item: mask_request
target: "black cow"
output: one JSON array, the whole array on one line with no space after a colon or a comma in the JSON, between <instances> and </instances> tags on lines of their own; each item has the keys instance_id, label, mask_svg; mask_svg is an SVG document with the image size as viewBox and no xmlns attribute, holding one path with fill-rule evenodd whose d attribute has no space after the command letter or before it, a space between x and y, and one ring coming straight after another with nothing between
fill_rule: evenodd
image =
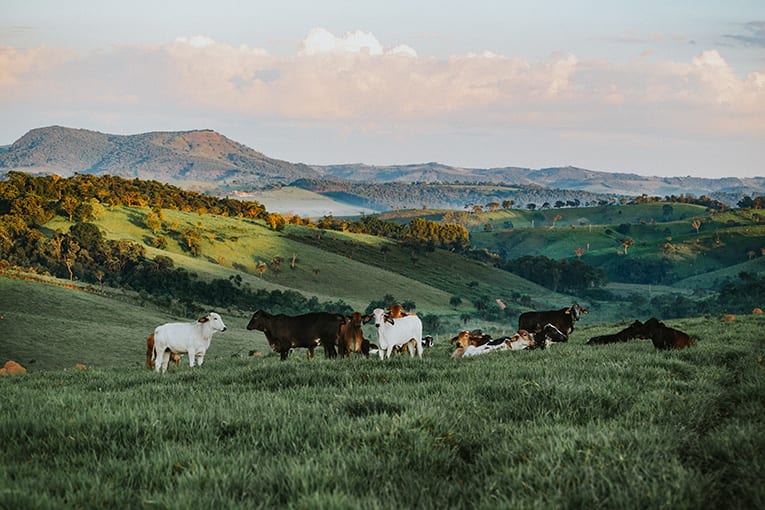
<instances>
[{"instance_id":1,"label":"black cow","mask_svg":"<svg viewBox=\"0 0 765 510\"><path fill-rule=\"evenodd\" d=\"M596 345L619 342L625 342L631 339L638 338L643 335L644 327L643 322L636 320L627 327L616 333L612 334L596 336L589 339L586 345Z\"/></svg>"},{"instance_id":2,"label":"black cow","mask_svg":"<svg viewBox=\"0 0 765 510\"><path fill-rule=\"evenodd\" d=\"M543 327L541 332L532 334L534 341L533 349L544 349L555 343L564 342L568 342L568 336L552 324L548 323Z\"/></svg>"},{"instance_id":3,"label":"black cow","mask_svg":"<svg viewBox=\"0 0 765 510\"><path fill-rule=\"evenodd\" d=\"M308 349L308 357L312 358L315 347L320 345L324 348L325 356L334 359L337 355L336 347L340 327L346 319L343 315L323 312L316 312L295 316L288 316L283 314L273 315L258 309L253 315L247 326L247 330L258 330L264 333L272 349L280 354L280 359L285 361L288 356L291 348L303 347Z\"/></svg>"},{"instance_id":4,"label":"black cow","mask_svg":"<svg viewBox=\"0 0 765 510\"><path fill-rule=\"evenodd\" d=\"M574 323L579 320L582 314L587 314L588 310L581 307L578 303L574 303L571 307L564 308L559 310L539 311L531 311L522 313L519 318L519 330L525 330L534 335L542 333L546 324L551 324L563 334L568 335L574 330Z\"/></svg>"}]
</instances>

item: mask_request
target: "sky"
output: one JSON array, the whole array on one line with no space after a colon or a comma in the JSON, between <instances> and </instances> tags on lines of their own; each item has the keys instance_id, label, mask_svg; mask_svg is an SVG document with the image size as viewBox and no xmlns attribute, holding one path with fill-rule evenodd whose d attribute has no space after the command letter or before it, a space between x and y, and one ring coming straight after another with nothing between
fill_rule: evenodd
<instances>
[{"instance_id":1,"label":"sky","mask_svg":"<svg viewBox=\"0 0 765 510\"><path fill-rule=\"evenodd\" d=\"M381 165L435 162L468 168L577 166L594 170L658 176L737 177L765 176L765 0L518 1L508 0L343 0L217 1L1 0L0 5L0 145L9 145L33 128L56 125L115 134L211 129L273 158L318 165L352 163Z\"/></svg>"}]
</instances>

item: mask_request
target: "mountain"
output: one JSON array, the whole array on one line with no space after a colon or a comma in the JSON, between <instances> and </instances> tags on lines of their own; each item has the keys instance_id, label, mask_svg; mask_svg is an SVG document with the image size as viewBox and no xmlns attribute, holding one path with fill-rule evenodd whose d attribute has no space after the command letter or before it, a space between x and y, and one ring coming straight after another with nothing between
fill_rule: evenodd
<instances>
[{"instance_id":1,"label":"mountain","mask_svg":"<svg viewBox=\"0 0 765 510\"><path fill-rule=\"evenodd\" d=\"M547 188L572 190L611 195L637 196L644 193L650 196L659 196L689 194L710 196L721 193L758 195L765 192L765 177L743 178L732 177L713 179L694 177L670 177L644 176L626 173L594 171L570 166L535 169L516 167L507 167L483 169L456 167L435 163L380 166L358 164L311 166L325 177L333 177L363 181L394 182L410 183L417 182L478 182L501 183L516 185L535 185Z\"/></svg>"},{"instance_id":2,"label":"mountain","mask_svg":"<svg viewBox=\"0 0 765 510\"><path fill-rule=\"evenodd\" d=\"M481 169L450 166L434 162L417 164L382 166L359 164L312 166L274 159L210 130L114 135L88 130L53 126L31 130L10 146L0 147L0 177L10 169L32 174L57 174L66 178L76 173L117 176L159 181L187 188L202 188L215 194L236 196L256 190L282 187L288 185L297 186L347 204L385 210L389 208L434 207L461 208L467 203L482 204L511 198L517 204L579 200L583 202L634 196L705 195L733 206L743 197L765 195L765 177L708 179L695 177L650 177L624 173L595 171L571 166L536 169L511 167ZM452 183L506 184L502 190L489 187L445 190ZM360 186L371 182L385 183L387 190L377 186ZM327 188L327 181L338 183L342 189Z\"/></svg>"},{"instance_id":3,"label":"mountain","mask_svg":"<svg viewBox=\"0 0 765 510\"><path fill-rule=\"evenodd\" d=\"M53 126L31 130L11 145L0 149L0 173L16 170L32 174L57 174L66 178L76 173L101 175L108 174L129 178L137 178L171 183L186 182L207 182L245 187L258 187L288 183L296 179L318 176L317 172L306 165L273 159L211 130L200 130L177 132L155 132L132 135L116 135L81 129Z\"/></svg>"}]
</instances>

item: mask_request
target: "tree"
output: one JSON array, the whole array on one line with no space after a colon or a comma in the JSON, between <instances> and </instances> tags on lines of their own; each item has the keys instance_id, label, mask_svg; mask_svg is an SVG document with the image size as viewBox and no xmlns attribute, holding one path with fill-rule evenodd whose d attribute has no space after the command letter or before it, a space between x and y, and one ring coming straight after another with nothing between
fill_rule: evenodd
<instances>
[{"instance_id":1,"label":"tree","mask_svg":"<svg viewBox=\"0 0 765 510\"><path fill-rule=\"evenodd\" d=\"M699 234L700 227L702 226L702 223L700 219L696 218L692 220L691 225L695 230L697 235Z\"/></svg>"},{"instance_id":2,"label":"tree","mask_svg":"<svg viewBox=\"0 0 765 510\"><path fill-rule=\"evenodd\" d=\"M80 251L80 246L72 239L70 239L66 246L66 250L63 256L63 260L69 274L69 280L72 281L73 279L73 273L72 268L77 260L77 256Z\"/></svg>"},{"instance_id":3,"label":"tree","mask_svg":"<svg viewBox=\"0 0 765 510\"><path fill-rule=\"evenodd\" d=\"M201 232L197 229L192 228L188 228L180 235L185 244L187 249L193 254L191 255L197 256L201 254Z\"/></svg>"},{"instance_id":4,"label":"tree","mask_svg":"<svg viewBox=\"0 0 765 510\"><path fill-rule=\"evenodd\" d=\"M70 222L74 221L73 220L73 216L76 210L79 205L79 201L73 196L67 195L62 198L59 203L59 207L67 214Z\"/></svg>"},{"instance_id":5,"label":"tree","mask_svg":"<svg viewBox=\"0 0 765 510\"><path fill-rule=\"evenodd\" d=\"M283 231L286 223L284 218L281 214L275 213L269 213L267 217L267 222L273 231Z\"/></svg>"},{"instance_id":6,"label":"tree","mask_svg":"<svg viewBox=\"0 0 765 510\"><path fill-rule=\"evenodd\" d=\"M162 223L158 214L152 210L148 212L144 215L144 222L147 227L155 234L161 229Z\"/></svg>"},{"instance_id":7,"label":"tree","mask_svg":"<svg viewBox=\"0 0 765 510\"><path fill-rule=\"evenodd\" d=\"M462 303L462 299L458 296L452 296L450 299L450 305L456 308Z\"/></svg>"},{"instance_id":8,"label":"tree","mask_svg":"<svg viewBox=\"0 0 765 510\"><path fill-rule=\"evenodd\" d=\"M625 237L621 242L621 246L623 246L624 250L624 254L627 255L628 249L630 247L634 245L635 241L630 237Z\"/></svg>"}]
</instances>

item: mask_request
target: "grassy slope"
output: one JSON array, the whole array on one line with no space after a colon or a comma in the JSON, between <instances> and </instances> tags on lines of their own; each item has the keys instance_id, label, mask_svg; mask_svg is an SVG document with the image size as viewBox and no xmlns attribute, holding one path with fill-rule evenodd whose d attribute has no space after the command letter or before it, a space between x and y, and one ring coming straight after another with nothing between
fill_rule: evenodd
<instances>
[{"instance_id":1,"label":"grassy slope","mask_svg":"<svg viewBox=\"0 0 765 510\"><path fill-rule=\"evenodd\" d=\"M179 230L200 225L203 232L202 257L189 257L171 235L167 251L161 253L171 256L177 264L186 267L204 277L226 278L233 274L240 274L253 288L280 289L293 289L322 300L342 300L362 310L369 302L390 294L402 301L413 300L421 312L447 314L456 312L448 302L453 294L469 301L480 296L504 297L511 291L526 293L545 303L564 303L572 299L551 292L516 276L441 250L417 255L417 260L413 263L411 250L374 236L329 231L323 232L313 228L288 225L283 233L273 232L261 222L165 210L166 222ZM95 221L109 238L125 238L137 242L149 243L153 234L144 227L142 218L149 209L114 208ZM268 270L263 278L257 277L256 267L259 261L268 263L275 256L285 260L279 273ZM45 226L50 229L68 229L69 223L59 216ZM297 255L296 269L291 269L289 262L293 255ZM385 255L380 249L384 244L390 249ZM150 247L147 252L153 254L161 252Z\"/></svg>"},{"instance_id":2,"label":"grassy slope","mask_svg":"<svg viewBox=\"0 0 765 510\"><path fill-rule=\"evenodd\" d=\"M127 296L106 297L88 292L9 278L0 277L0 363L12 358L31 371L71 368L76 362L95 367L142 367L145 359L146 338L153 330L155 326L166 322L189 321L194 318L169 316L161 310L140 306ZM220 358L226 359L237 354L246 355L249 350L266 350L268 345L261 333L248 331L244 328L251 317L220 310L228 330L214 335L209 353L209 359Z\"/></svg>"},{"instance_id":3,"label":"grassy slope","mask_svg":"<svg viewBox=\"0 0 765 510\"><path fill-rule=\"evenodd\" d=\"M476 232L470 235L475 246L497 251L509 258L515 258L525 255L542 255L557 259L574 257L574 249L581 247L586 250L581 260L596 266L607 266L623 249L620 241L626 237L632 237L636 243L627 250L630 258L658 259L666 256L676 264L673 270L675 277L683 281L676 285L681 288L697 283L703 288L711 280L702 276L708 273L712 279L718 279L712 273L718 271L727 275L725 269L747 261L751 251L759 258L761 248L765 247L765 226L753 220L751 212L737 211L708 215L702 207L685 204L673 204L673 216L668 221L663 217L662 204L641 204L619 207L607 207L557 210L565 218L558 221L555 228L547 227L526 228L528 224L513 218L513 229L502 228L505 216L528 218L532 215L527 211L500 211L492 213L494 229L489 232ZM693 218L702 218L703 223L698 233L690 226ZM630 224L629 232L625 234L614 231L619 224ZM664 252L664 245L669 241L672 245L672 252ZM556 210L543 212L550 219Z\"/></svg>"}]
</instances>

